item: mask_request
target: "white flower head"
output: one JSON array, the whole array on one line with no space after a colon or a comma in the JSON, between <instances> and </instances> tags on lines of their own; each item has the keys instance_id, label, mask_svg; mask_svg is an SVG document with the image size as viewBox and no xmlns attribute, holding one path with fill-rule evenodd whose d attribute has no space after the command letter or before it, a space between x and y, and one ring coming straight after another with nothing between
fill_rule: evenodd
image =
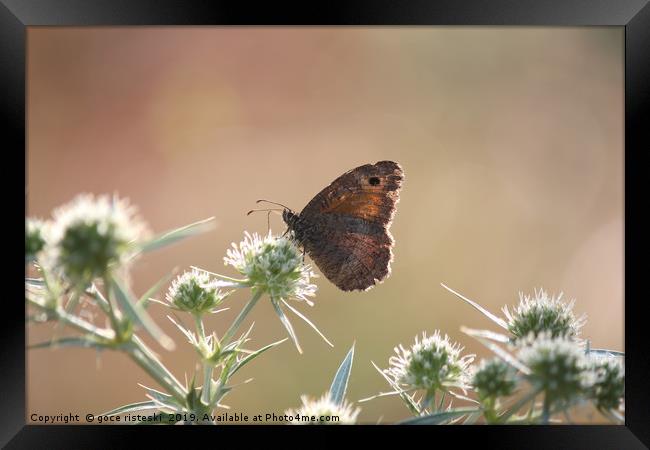
<instances>
[{"instance_id":1,"label":"white flower head","mask_svg":"<svg viewBox=\"0 0 650 450\"><path fill-rule=\"evenodd\" d=\"M622 358L613 356L607 357L589 357L589 374L591 375L589 396L592 398L597 408L601 410L615 410L619 408L623 402L625 393L625 370Z\"/></svg>"},{"instance_id":2,"label":"white flower head","mask_svg":"<svg viewBox=\"0 0 650 450\"><path fill-rule=\"evenodd\" d=\"M576 317L573 312L574 300L567 303L561 300L562 294L557 297L549 297L548 293L541 289L535 291L533 297L519 293L520 300L518 305L510 310L507 306L502 308L507 320L508 329L516 339L525 337L532 333L536 336L542 333L550 333L552 337L565 336L572 338L577 338L586 321L586 315Z\"/></svg>"},{"instance_id":3,"label":"white flower head","mask_svg":"<svg viewBox=\"0 0 650 450\"><path fill-rule=\"evenodd\" d=\"M227 256L223 258L225 265L229 265L246 277L246 282L253 286L264 290L275 300L291 298L296 298L311 303L307 298L315 295L316 285L310 283L310 279L316 276L309 265L303 263L303 255L293 240L286 237L272 235L270 231L268 235L263 238L256 233L250 234L246 231L244 239L239 245L233 243L232 248L227 250Z\"/></svg>"},{"instance_id":4,"label":"white flower head","mask_svg":"<svg viewBox=\"0 0 650 450\"><path fill-rule=\"evenodd\" d=\"M71 283L83 285L115 268L125 265L136 253L133 244L142 240L150 234L146 225L137 215L137 209L126 199L120 199L116 196L110 197L106 195L95 197L91 194L81 194L70 202L53 211L53 222L47 245L51 266L60 270Z\"/></svg>"},{"instance_id":5,"label":"white flower head","mask_svg":"<svg viewBox=\"0 0 650 450\"><path fill-rule=\"evenodd\" d=\"M536 336L532 333L525 339L518 343L519 349L517 354L520 361L531 370L527 376L529 381L538 388L544 391L550 402L568 402L587 390L591 387L593 380L588 371L588 362L583 345L565 336L553 337L550 333L546 332Z\"/></svg>"},{"instance_id":6,"label":"white flower head","mask_svg":"<svg viewBox=\"0 0 650 450\"><path fill-rule=\"evenodd\" d=\"M183 311L200 314L213 310L216 306L217 308L229 293L224 293L220 290L218 281L212 280L207 272L194 269L191 271L187 271L180 275L174 280L169 288L165 298L170 307Z\"/></svg>"},{"instance_id":7,"label":"white flower head","mask_svg":"<svg viewBox=\"0 0 650 450\"><path fill-rule=\"evenodd\" d=\"M36 258L37 256L44 248L48 238L50 225L48 222L34 218L26 218L25 229L25 253L27 258L32 259Z\"/></svg>"},{"instance_id":8,"label":"white flower head","mask_svg":"<svg viewBox=\"0 0 650 450\"><path fill-rule=\"evenodd\" d=\"M335 424L348 425L355 424L360 408L354 408L346 401L339 405L331 401L330 396L326 394L314 401L306 396L301 396L302 406L296 410L292 409L287 410L285 414L293 417L292 424L312 424L337 425Z\"/></svg>"},{"instance_id":9,"label":"white flower head","mask_svg":"<svg viewBox=\"0 0 650 450\"><path fill-rule=\"evenodd\" d=\"M390 367L383 372L392 377L396 383L410 389L420 389L429 390L453 387L464 389L468 386L469 367L476 355L470 355L460 356L463 349L458 343L452 343L447 335L442 336L439 330L435 330L434 335L428 336L424 332L421 340L416 335L415 342L408 350L401 345L395 348L396 355L389 358Z\"/></svg>"},{"instance_id":10,"label":"white flower head","mask_svg":"<svg viewBox=\"0 0 650 450\"><path fill-rule=\"evenodd\" d=\"M498 397L503 397L511 395L514 391L517 384L516 371L511 366L500 359L493 358L488 360L483 359L479 365L472 367L472 385L477 392L480 399L494 399Z\"/></svg>"}]
</instances>

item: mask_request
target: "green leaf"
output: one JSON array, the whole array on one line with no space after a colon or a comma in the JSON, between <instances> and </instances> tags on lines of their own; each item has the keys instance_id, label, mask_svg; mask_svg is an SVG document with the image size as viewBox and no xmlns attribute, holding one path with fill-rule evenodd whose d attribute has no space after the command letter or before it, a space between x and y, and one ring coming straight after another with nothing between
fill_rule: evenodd
<instances>
[{"instance_id":1,"label":"green leaf","mask_svg":"<svg viewBox=\"0 0 650 450\"><path fill-rule=\"evenodd\" d=\"M165 334L162 330L153 320L146 311L141 304L136 303L133 297L117 279L113 278L110 282L115 294L116 299L127 315L135 322L139 324L153 337L159 342L162 347L168 350L173 350L175 347L173 340Z\"/></svg>"},{"instance_id":2,"label":"green leaf","mask_svg":"<svg viewBox=\"0 0 650 450\"><path fill-rule=\"evenodd\" d=\"M398 423L401 425L435 425L469 414L473 414L479 412L480 410L476 408L460 408L424 416L414 417Z\"/></svg>"},{"instance_id":3,"label":"green leaf","mask_svg":"<svg viewBox=\"0 0 650 450\"><path fill-rule=\"evenodd\" d=\"M471 425L475 424L480 417L482 412L483 411L477 410L476 412L472 413L471 412L463 423L463 425Z\"/></svg>"},{"instance_id":4,"label":"green leaf","mask_svg":"<svg viewBox=\"0 0 650 450\"><path fill-rule=\"evenodd\" d=\"M213 229L215 225L215 217L210 217L210 218L187 225L164 233L155 237L146 243L141 244L140 249L143 252L149 252L164 247L181 240Z\"/></svg>"},{"instance_id":5,"label":"green leaf","mask_svg":"<svg viewBox=\"0 0 650 450\"><path fill-rule=\"evenodd\" d=\"M464 328L464 332L469 335L478 339L483 338L491 340L496 342L508 344L511 341L509 336L499 333L494 332L489 330L478 330L474 329Z\"/></svg>"},{"instance_id":6,"label":"green leaf","mask_svg":"<svg viewBox=\"0 0 650 450\"><path fill-rule=\"evenodd\" d=\"M252 353L243 358L232 367L230 371L229 376L230 377L245 365L258 356L268 350L286 341L288 338L283 339L267 345Z\"/></svg>"},{"instance_id":7,"label":"green leaf","mask_svg":"<svg viewBox=\"0 0 650 450\"><path fill-rule=\"evenodd\" d=\"M138 384L146 390L148 396L156 406L158 408L165 408L173 411L182 412L184 405L182 404L171 395L148 387L141 384Z\"/></svg>"},{"instance_id":8,"label":"green leaf","mask_svg":"<svg viewBox=\"0 0 650 450\"><path fill-rule=\"evenodd\" d=\"M473 337L493 352L501 359L526 375L530 375L530 369L527 367L515 357L500 347L490 340L480 337L482 330L475 330L462 326L460 328L461 332Z\"/></svg>"},{"instance_id":9,"label":"green leaf","mask_svg":"<svg viewBox=\"0 0 650 450\"><path fill-rule=\"evenodd\" d=\"M100 414L102 415L112 416L132 412L153 409L158 408L158 406L155 402L151 401L144 401L125 405Z\"/></svg>"},{"instance_id":10,"label":"green leaf","mask_svg":"<svg viewBox=\"0 0 650 450\"><path fill-rule=\"evenodd\" d=\"M346 356L340 365L335 375L329 390L329 397L332 402L341 406L344 400L351 371L353 361L355 344L353 344Z\"/></svg>"},{"instance_id":11,"label":"green leaf","mask_svg":"<svg viewBox=\"0 0 650 450\"><path fill-rule=\"evenodd\" d=\"M276 312L282 323L285 327L287 331L298 351L298 352L302 354L302 350L299 344L297 337L289 320L286 316L282 310L280 306L273 298L271 302Z\"/></svg>"},{"instance_id":12,"label":"green leaf","mask_svg":"<svg viewBox=\"0 0 650 450\"><path fill-rule=\"evenodd\" d=\"M498 325L508 331L507 323L502 319L492 313L477 303L469 299L461 294L450 288L443 283L440 285L476 309Z\"/></svg>"},{"instance_id":13,"label":"green leaf","mask_svg":"<svg viewBox=\"0 0 650 450\"><path fill-rule=\"evenodd\" d=\"M541 389L535 389L525 395L509 407L499 418L499 422L508 422L508 419L512 416L528 403L534 400L537 395L541 392Z\"/></svg>"},{"instance_id":14,"label":"green leaf","mask_svg":"<svg viewBox=\"0 0 650 450\"><path fill-rule=\"evenodd\" d=\"M310 320L296 309L292 307L289 303L282 299L283 304L284 304L300 318L304 321L317 332L326 343L332 347L334 347L334 346L324 335Z\"/></svg>"},{"instance_id":15,"label":"green leaf","mask_svg":"<svg viewBox=\"0 0 650 450\"><path fill-rule=\"evenodd\" d=\"M71 347L76 347L93 348L102 349L108 347L108 345L87 337L66 337L39 343L28 346L29 349L48 348Z\"/></svg>"}]
</instances>

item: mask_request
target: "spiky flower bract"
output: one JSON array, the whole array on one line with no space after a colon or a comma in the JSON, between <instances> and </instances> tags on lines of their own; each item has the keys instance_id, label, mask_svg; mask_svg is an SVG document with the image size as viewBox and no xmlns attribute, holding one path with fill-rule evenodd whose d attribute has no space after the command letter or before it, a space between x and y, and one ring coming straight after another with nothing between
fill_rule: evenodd
<instances>
[{"instance_id":1,"label":"spiky flower bract","mask_svg":"<svg viewBox=\"0 0 650 450\"><path fill-rule=\"evenodd\" d=\"M493 358L488 360L482 360L479 366L475 368L472 379L472 384L478 395L479 399L483 400L509 396L513 393L517 385L516 371L508 364L497 358Z\"/></svg>"},{"instance_id":2,"label":"spiky flower bract","mask_svg":"<svg viewBox=\"0 0 650 450\"><path fill-rule=\"evenodd\" d=\"M287 415L292 416L291 424L299 424L348 425L355 424L360 408L354 408L346 401L339 405L331 401L329 395L325 393L320 399L313 400L305 396L301 396L302 406L296 410L290 409L286 411Z\"/></svg>"},{"instance_id":3,"label":"spiky flower bract","mask_svg":"<svg viewBox=\"0 0 650 450\"><path fill-rule=\"evenodd\" d=\"M93 279L104 276L113 270L125 264L136 252L133 244L144 239L149 233L146 224L138 217L136 208L130 204L128 200L104 195L95 197L91 194L81 194L69 203L53 210L53 224L50 238L47 243L48 251L53 267L60 270L68 281L75 285L85 286Z\"/></svg>"},{"instance_id":4,"label":"spiky flower bract","mask_svg":"<svg viewBox=\"0 0 650 450\"><path fill-rule=\"evenodd\" d=\"M503 310L507 320L507 327L516 340L530 335L532 333L535 337L541 333L547 333L552 337L565 336L571 338L577 338L586 321L585 316L576 317L573 312L574 301L567 303L561 300L562 294L557 297L549 297L548 293L541 289L535 291L533 297L521 294L519 304L511 310L506 306Z\"/></svg>"},{"instance_id":5,"label":"spiky flower bract","mask_svg":"<svg viewBox=\"0 0 650 450\"><path fill-rule=\"evenodd\" d=\"M295 298L309 302L307 298L315 295L316 285L310 283L310 279L315 276L309 265L304 264L302 253L293 241L285 237L273 236L270 231L268 235L263 238L256 233L250 234L246 231L244 240L238 245L233 243L232 248L227 250L227 255L224 259L224 263L233 267L247 278L245 282L251 286L267 292L273 300Z\"/></svg>"},{"instance_id":6,"label":"spiky flower bract","mask_svg":"<svg viewBox=\"0 0 650 450\"><path fill-rule=\"evenodd\" d=\"M461 356L463 347L456 343L452 343L447 335L442 336L439 330L435 330L434 334L430 336L423 333L421 341L417 335L414 343L408 350L401 345L395 348L396 355L389 358L390 367L384 372L391 376L396 383L408 389L422 389L428 391L440 389L445 390L450 387L466 388L468 381L468 368L476 355L469 355Z\"/></svg>"},{"instance_id":7,"label":"spiky flower bract","mask_svg":"<svg viewBox=\"0 0 650 450\"><path fill-rule=\"evenodd\" d=\"M221 291L216 280L212 280L207 272L201 271L195 269L191 271L187 271L180 275L174 280L169 288L165 298L167 302L171 307L179 310L196 314L202 314L210 311L222 303L222 302L228 294Z\"/></svg>"},{"instance_id":8,"label":"spiky flower bract","mask_svg":"<svg viewBox=\"0 0 650 450\"><path fill-rule=\"evenodd\" d=\"M531 370L527 377L535 388L545 393L546 399L550 405L557 403L567 404L588 389L590 384L587 368L587 361L584 348L578 343L566 337L552 337L550 333L542 333L536 337L532 334L519 344L518 359Z\"/></svg>"}]
</instances>

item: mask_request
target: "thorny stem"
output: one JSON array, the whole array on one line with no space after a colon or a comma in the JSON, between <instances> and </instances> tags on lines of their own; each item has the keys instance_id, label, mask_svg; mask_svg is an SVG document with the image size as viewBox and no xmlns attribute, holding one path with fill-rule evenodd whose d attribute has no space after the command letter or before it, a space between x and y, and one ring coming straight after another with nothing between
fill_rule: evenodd
<instances>
[{"instance_id":1,"label":"thorny stem","mask_svg":"<svg viewBox=\"0 0 650 450\"><path fill-rule=\"evenodd\" d=\"M184 387L174 377L137 336L132 335L130 340L112 348L124 351L171 395L177 400L184 403L186 394ZM105 341L110 347L110 343L115 343L117 335L115 330L100 328L74 315L67 313L63 307L50 308L33 299L27 298L30 304L40 309L52 313L54 318L59 320L72 328L76 329ZM114 325L115 320L114 316L110 316ZM110 311L113 311L112 306Z\"/></svg>"},{"instance_id":2,"label":"thorny stem","mask_svg":"<svg viewBox=\"0 0 650 450\"><path fill-rule=\"evenodd\" d=\"M112 327L115 332L116 336L119 335L120 331L118 322L112 302L112 291L111 286L107 277L103 277L103 282L104 286L107 291L107 314L111 322Z\"/></svg>"}]
</instances>

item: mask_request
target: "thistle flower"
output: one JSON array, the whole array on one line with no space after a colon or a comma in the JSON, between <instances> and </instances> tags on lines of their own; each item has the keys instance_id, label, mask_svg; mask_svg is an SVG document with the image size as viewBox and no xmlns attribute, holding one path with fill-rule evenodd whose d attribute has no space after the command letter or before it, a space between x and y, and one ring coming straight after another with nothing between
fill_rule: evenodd
<instances>
[{"instance_id":1,"label":"thistle flower","mask_svg":"<svg viewBox=\"0 0 650 450\"><path fill-rule=\"evenodd\" d=\"M554 337L549 333L543 333L536 337L531 333L528 338L519 343L518 359L529 368L530 372L527 377L531 384L544 392L547 400L550 404L561 402L567 403L588 389L591 383L587 369L587 360L584 349L581 345L567 337Z\"/></svg>"},{"instance_id":2,"label":"thistle flower","mask_svg":"<svg viewBox=\"0 0 650 450\"><path fill-rule=\"evenodd\" d=\"M27 259L34 259L39 252L44 248L46 243L47 223L39 219L27 218L25 224L25 254Z\"/></svg>"},{"instance_id":3,"label":"thistle flower","mask_svg":"<svg viewBox=\"0 0 650 450\"><path fill-rule=\"evenodd\" d=\"M316 285L310 283L310 278L316 276L309 265L304 264L303 255L293 240L280 236L273 236L270 231L264 239L255 233L250 234L246 231L244 240L238 245L234 242L224 258L224 264L232 266L241 274L245 276L245 280L233 280L240 285L253 288L255 294L238 319L237 326L263 293L268 293L275 311L299 352L303 353L292 325L283 310L283 305L312 327L330 346L334 346L310 320L287 302L290 297L301 300L313 307L314 303L307 298L315 295Z\"/></svg>"},{"instance_id":4,"label":"thistle flower","mask_svg":"<svg viewBox=\"0 0 650 450\"><path fill-rule=\"evenodd\" d=\"M516 371L509 365L500 359L494 358L489 360L482 360L479 366L474 369L474 373L472 379L472 384L478 395L481 400L494 399L511 395L517 386Z\"/></svg>"},{"instance_id":5,"label":"thistle flower","mask_svg":"<svg viewBox=\"0 0 650 450\"><path fill-rule=\"evenodd\" d=\"M210 311L219 305L227 297L228 293L224 293L219 289L217 281L211 280L208 273L194 269L191 271L187 271L180 275L174 280L169 288L165 298L168 305L175 309L196 314L202 314Z\"/></svg>"},{"instance_id":6,"label":"thistle flower","mask_svg":"<svg viewBox=\"0 0 650 450\"><path fill-rule=\"evenodd\" d=\"M355 423L360 410L359 408L354 408L346 401L339 405L331 401L329 395L325 394L320 399L312 400L305 396L301 396L302 406L296 410L290 409L285 412L285 414L293 417L292 424L316 424L335 425L337 424L350 425Z\"/></svg>"},{"instance_id":7,"label":"thistle flower","mask_svg":"<svg viewBox=\"0 0 650 450\"><path fill-rule=\"evenodd\" d=\"M303 263L303 257L301 252L292 240L284 237L276 237L269 234L263 238L256 233L250 234L246 231L244 240L238 245L232 243L232 249L227 249L227 255L224 259L224 263L233 267L240 273L246 277L246 283L267 292L274 300L286 299L292 297L311 303L307 298L315 295L316 285L310 283L310 278L315 276L310 266Z\"/></svg>"},{"instance_id":8,"label":"thistle flower","mask_svg":"<svg viewBox=\"0 0 650 450\"><path fill-rule=\"evenodd\" d=\"M568 303L561 301L562 293L557 298L551 297L543 290L535 290L534 297L526 296L520 293L520 300L518 305L510 311L507 306L502 308L507 320L507 328L517 340L532 334L536 336L542 333L550 333L551 337L565 336L569 338L577 338L586 321L585 315L576 318L573 312L574 299Z\"/></svg>"},{"instance_id":9,"label":"thistle flower","mask_svg":"<svg viewBox=\"0 0 650 450\"><path fill-rule=\"evenodd\" d=\"M389 358L390 367L383 372L392 377L396 384L404 386L406 390L413 389L423 389L430 392L439 389L445 390L449 387L458 387L465 390L468 383L468 368L476 355L459 356L463 349L459 344L450 342L449 338L446 334L443 338L437 329L431 337L423 333L421 342L416 335L415 342L408 350L401 345L395 348L397 355Z\"/></svg>"},{"instance_id":10,"label":"thistle flower","mask_svg":"<svg viewBox=\"0 0 650 450\"><path fill-rule=\"evenodd\" d=\"M86 285L95 278L103 276L115 268L124 265L135 253L132 243L139 241L149 234L147 227L136 215L136 210L126 199L110 198L106 196L95 197L90 194L81 194L69 203L54 210L51 238L47 244L49 256L54 267L60 270L69 281L76 285Z\"/></svg>"},{"instance_id":11,"label":"thistle flower","mask_svg":"<svg viewBox=\"0 0 650 450\"><path fill-rule=\"evenodd\" d=\"M593 377L592 385L589 391L589 395L593 400L599 410L614 410L618 409L623 400L625 392L625 378L624 367L621 361L617 360L612 357L591 361L590 370Z\"/></svg>"}]
</instances>

